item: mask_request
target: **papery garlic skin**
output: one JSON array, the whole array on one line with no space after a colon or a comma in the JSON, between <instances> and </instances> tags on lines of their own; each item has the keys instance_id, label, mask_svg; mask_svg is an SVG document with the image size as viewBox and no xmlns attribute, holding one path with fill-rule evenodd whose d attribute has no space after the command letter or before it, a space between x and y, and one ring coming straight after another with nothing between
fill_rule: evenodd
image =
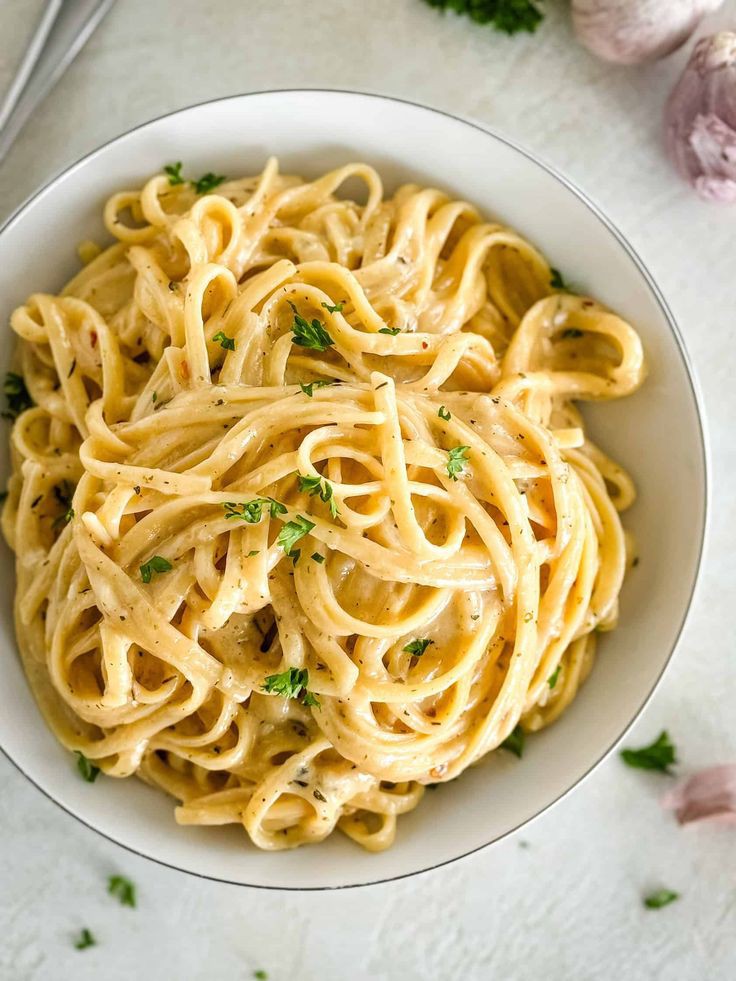
<instances>
[{"instance_id":1,"label":"papery garlic skin","mask_svg":"<svg viewBox=\"0 0 736 981\"><path fill-rule=\"evenodd\" d=\"M622 64L635 64L658 59L680 47L690 36L704 16L720 7L724 0L572 0L572 17L577 38L592 52L605 60Z\"/></svg>"},{"instance_id":2,"label":"papery garlic skin","mask_svg":"<svg viewBox=\"0 0 736 981\"><path fill-rule=\"evenodd\" d=\"M665 111L665 138L668 152L679 173L707 200L736 203L736 32L721 32L698 41L682 76L670 96Z\"/></svg>"}]
</instances>

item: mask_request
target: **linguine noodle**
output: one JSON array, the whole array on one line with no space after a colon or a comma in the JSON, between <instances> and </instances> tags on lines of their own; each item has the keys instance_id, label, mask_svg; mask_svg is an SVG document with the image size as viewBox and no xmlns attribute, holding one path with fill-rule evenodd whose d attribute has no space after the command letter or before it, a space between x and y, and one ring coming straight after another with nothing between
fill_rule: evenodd
<instances>
[{"instance_id":1,"label":"linguine noodle","mask_svg":"<svg viewBox=\"0 0 736 981\"><path fill-rule=\"evenodd\" d=\"M2 527L17 556L16 629L27 675L43 713L61 742L112 777L138 776L176 798L180 824L241 824L259 848L279 849L322 840L337 827L371 851L391 845L398 815L416 807L427 785L451 780L512 735L546 726L567 708L592 666L597 631L613 628L628 556L618 512L634 500L630 478L587 439L574 400L619 398L635 390L644 376L641 343L631 326L592 300L567 291L541 254L520 236L435 189L407 185L385 198L379 175L367 164L346 165L311 182L281 174L272 159L257 177L228 180L201 194L174 169L107 201L104 223L117 242L102 252L85 242L87 264L59 295L35 294L11 318L20 341L16 370L31 397L12 429L12 471Z\"/></svg>"}]
</instances>

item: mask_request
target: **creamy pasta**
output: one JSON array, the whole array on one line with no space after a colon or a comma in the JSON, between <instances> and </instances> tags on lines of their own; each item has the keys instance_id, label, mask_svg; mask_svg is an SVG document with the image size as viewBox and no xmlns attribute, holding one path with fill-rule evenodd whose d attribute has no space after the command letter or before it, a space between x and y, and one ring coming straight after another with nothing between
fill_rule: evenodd
<instances>
[{"instance_id":1,"label":"creamy pasta","mask_svg":"<svg viewBox=\"0 0 736 981\"><path fill-rule=\"evenodd\" d=\"M106 202L104 220L115 245L80 249L88 263L59 295L35 294L11 316L20 349L6 386L13 415L11 475L2 528L17 557L17 636L29 682L52 730L92 775L137 776L174 796L179 824L241 824L257 847L277 850L323 839L337 828L371 851L391 845L399 815L417 806L427 785L449 781L486 754L554 721L569 705L592 666L597 633L614 627L628 551L618 513L634 500L632 480L587 438L575 400L616 398L634 391L645 374L641 344L631 326L590 298L568 291L542 255L518 234L437 189L406 185L386 197L377 171L363 163L345 165L312 181L281 174L273 158L255 178L183 180L179 164Z\"/></svg>"}]
</instances>

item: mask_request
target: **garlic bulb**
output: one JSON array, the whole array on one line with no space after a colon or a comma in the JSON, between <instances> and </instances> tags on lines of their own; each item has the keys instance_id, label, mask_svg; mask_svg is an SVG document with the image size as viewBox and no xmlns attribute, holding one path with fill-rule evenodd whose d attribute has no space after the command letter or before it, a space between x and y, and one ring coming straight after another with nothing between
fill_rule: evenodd
<instances>
[{"instance_id":1,"label":"garlic bulb","mask_svg":"<svg viewBox=\"0 0 736 981\"><path fill-rule=\"evenodd\" d=\"M668 152L680 174L691 183L702 197L714 201L736 202L736 32L720 32L698 42L681 78L669 98L665 112L665 135Z\"/></svg>"},{"instance_id":2,"label":"garlic bulb","mask_svg":"<svg viewBox=\"0 0 736 981\"><path fill-rule=\"evenodd\" d=\"M669 54L685 42L695 29L702 17L720 7L724 0L572 0L572 13L574 28L579 40L592 52L605 60L625 64L634 64L657 59Z\"/></svg>"}]
</instances>

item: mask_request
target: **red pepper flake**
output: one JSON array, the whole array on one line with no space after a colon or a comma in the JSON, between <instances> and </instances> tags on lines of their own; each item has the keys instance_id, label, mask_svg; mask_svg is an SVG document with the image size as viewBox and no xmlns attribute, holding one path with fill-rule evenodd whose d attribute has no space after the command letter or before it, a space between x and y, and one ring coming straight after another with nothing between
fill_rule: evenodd
<instances>
[{"instance_id":1,"label":"red pepper flake","mask_svg":"<svg viewBox=\"0 0 736 981\"><path fill-rule=\"evenodd\" d=\"M422 343L422 349L426 350L429 347L428 342L424 341Z\"/></svg>"},{"instance_id":2,"label":"red pepper flake","mask_svg":"<svg viewBox=\"0 0 736 981\"><path fill-rule=\"evenodd\" d=\"M94 330L90 332L90 339L91 347L94 348L96 347L98 340L98 333Z\"/></svg>"}]
</instances>

